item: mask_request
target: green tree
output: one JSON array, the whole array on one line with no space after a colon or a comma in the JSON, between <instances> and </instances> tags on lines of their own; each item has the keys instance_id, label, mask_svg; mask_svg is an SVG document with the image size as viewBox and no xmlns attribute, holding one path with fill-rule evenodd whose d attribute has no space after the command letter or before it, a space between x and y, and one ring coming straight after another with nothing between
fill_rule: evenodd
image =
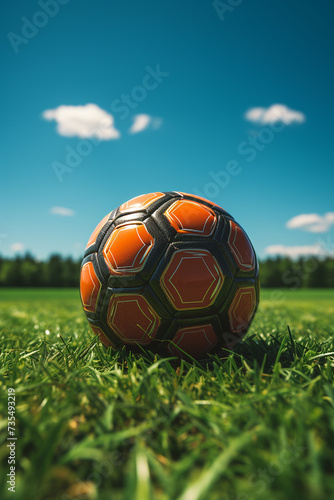
<instances>
[{"instance_id":1,"label":"green tree","mask_svg":"<svg viewBox=\"0 0 334 500\"><path fill-rule=\"evenodd\" d=\"M321 288L326 287L327 283L326 261L322 260L318 260L317 263L313 272L310 272L307 282L307 286L313 288Z\"/></svg>"},{"instance_id":2,"label":"green tree","mask_svg":"<svg viewBox=\"0 0 334 500\"><path fill-rule=\"evenodd\" d=\"M48 271L47 276L47 286L55 287L59 287L63 286L64 283L63 278L63 263L62 259L60 255L52 255L49 260L48 262L47 271Z\"/></svg>"}]
</instances>

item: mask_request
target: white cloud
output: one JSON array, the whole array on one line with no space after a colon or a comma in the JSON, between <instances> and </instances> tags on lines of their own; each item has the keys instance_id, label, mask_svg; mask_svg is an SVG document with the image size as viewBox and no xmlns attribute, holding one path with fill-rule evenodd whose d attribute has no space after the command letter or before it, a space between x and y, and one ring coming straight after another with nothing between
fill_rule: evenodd
<instances>
[{"instance_id":1,"label":"white cloud","mask_svg":"<svg viewBox=\"0 0 334 500\"><path fill-rule=\"evenodd\" d=\"M50 213L55 215L66 216L74 216L74 211L71 209L63 207L55 206L50 209Z\"/></svg>"},{"instance_id":2,"label":"white cloud","mask_svg":"<svg viewBox=\"0 0 334 500\"><path fill-rule=\"evenodd\" d=\"M88 138L97 137L102 140L110 140L120 138L120 132L114 126L114 120L113 116L95 104L90 103L82 106L70 106L62 105L57 108L46 110L42 113L42 117L47 120L55 120L57 123L57 132L61 135L71 137L76 136L82 138Z\"/></svg>"},{"instance_id":3,"label":"white cloud","mask_svg":"<svg viewBox=\"0 0 334 500\"><path fill-rule=\"evenodd\" d=\"M322 216L314 213L312 214L301 214L296 216L291 219L286 223L286 227L290 229L301 229L305 231L315 233L319 233L328 232L333 224L334 226L334 212L328 212Z\"/></svg>"},{"instance_id":4,"label":"white cloud","mask_svg":"<svg viewBox=\"0 0 334 500\"><path fill-rule=\"evenodd\" d=\"M14 252L23 252L25 248L23 244L19 242L11 244L10 249Z\"/></svg>"},{"instance_id":5,"label":"white cloud","mask_svg":"<svg viewBox=\"0 0 334 500\"><path fill-rule=\"evenodd\" d=\"M291 247L283 245L274 245L268 246L265 250L266 255L277 255L286 256L292 258L296 258L298 257L311 255L316 256L322 256L329 255L329 251L318 243L312 245L298 246L291 246Z\"/></svg>"},{"instance_id":6,"label":"white cloud","mask_svg":"<svg viewBox=\"0 0 334 500\"><path fill-rule=\"evenodd\" d=\"M130 134L134 134L142 131L151 126L155 129L157 129L161 126L162 122L162 118L156 118L146 114L139 114L134 117L134 120L132 125L129 131Z\"/></svg>"},{"instance_id":7,"label":"white cloud","mask_svg":"<svg viewBox=\"0 0 334 500\"><path fill-rule=\"evenodd\" d=\"M262 124L260 125L271 124L281 122L287 125L297 122L298 123L303 123L306 119L305 115L299 111L293 110L282 104L274 104L267 108L260 107L252 108L247 111L244 116L247 120L252 122Z\"/></svg>"}]
</instances>

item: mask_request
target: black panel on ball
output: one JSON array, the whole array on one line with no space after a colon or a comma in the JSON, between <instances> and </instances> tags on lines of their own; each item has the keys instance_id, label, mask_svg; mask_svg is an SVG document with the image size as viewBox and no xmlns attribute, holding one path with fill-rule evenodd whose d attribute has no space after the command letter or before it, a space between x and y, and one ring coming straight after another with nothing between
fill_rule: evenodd
<instances>
[{"instance_id":1,"label":"black panel on ball","mask_svg":"<svg viewBox=\"0 0 334 500\"><path fill-rule=\"evenodd\" d=\"M146 215L150 215L162 204L171 197L169 193L162 193L164 196L158 199L152 203L146 208L138 210L136 211L138 212L142 212ZM121 211L120 212L120 207L118 207L115 212L115 219L119 219L117 218L129 214L134 213L134 209L125 209Z\"/></svg>"},{"instance_id":2,"label":"black panel on ball","mask_svg":"<svg viewBox=\"0 0 334 500\"><path fill-rule=\"evenodd\" d=\"M113 220L109 219L108 220L101 229L96 238L94 243L88 247L85 251L84 256L86 256L94 252L97 252L102 241L105 235L109 230L112 225L112 221Z\"/></svg>"},{"instance_id":3,"label":"black panel on ball","mask_svg":"<svg viewBox=\"0 0 334 500\"><path fill-rule=\"evenodd\" d=\"M122 224L134 222L139 221L143 221L148 218L148 215L143 211L139 212L135 212L127 214L126 215L122 214L116 219L114 221L114 226L116 227Z\"/></svg>"},{"instance_id":4,"label":"black panel on ball","mask_svg":"<svg viewBox=\"0 0 334 500\"><path fill-rule=\"evenodd\" d=\"M177 231L172 226L167 218L164 214L169 207L179 198L175 197L169 200L158 208L152 215L152 218L167 237L169 242L174 241Z\"/></svg>"}]
</instances>

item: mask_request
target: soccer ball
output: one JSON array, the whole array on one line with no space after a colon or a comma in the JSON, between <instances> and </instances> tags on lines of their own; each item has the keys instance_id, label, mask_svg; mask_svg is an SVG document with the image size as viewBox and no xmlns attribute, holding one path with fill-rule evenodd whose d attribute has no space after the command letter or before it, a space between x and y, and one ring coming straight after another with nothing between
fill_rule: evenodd
<instances>
[{"instance_id":1,"label":"soccer ball","mask_svg":"<svg viewBox=\"0 0 334 500\"><path fill-rule=\"evenodd\" d=\"M232 350L247 331L254 317L259 301L258 264L254 250L244 230L224 209L212 202L201 197L180 192L157 192L139 196L124 203L103 218L93 232L88 242L81 268L80 289L83 308L91 328L105 346L116 349L125 344L134 347L142 346L162 355L199 358L226 349Z\"/></svg>"}]
</instances>

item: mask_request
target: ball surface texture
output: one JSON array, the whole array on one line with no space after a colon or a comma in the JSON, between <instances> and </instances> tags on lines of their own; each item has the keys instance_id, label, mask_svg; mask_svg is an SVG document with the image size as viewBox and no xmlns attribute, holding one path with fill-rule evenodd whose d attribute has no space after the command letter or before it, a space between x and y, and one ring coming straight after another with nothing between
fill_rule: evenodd
<instances>
[{"instance_id":1,"label":"ball surface texture","mask_svg":"<svg viewBox=\"0 0 334 500\"><path fill-rule=\"evenodd\" d=\"M246 333L255 315L259 300L258 262L252 245L244 230L223 208L201 197L179 192L157 192L139 196L128 201L104 217L94 230L88 242L81 267L80 286L81 299L84 311L91 328L105 346L116 349L125 344L134 348L140 346L168 356L202 358L208 354L233 349Z\"/></svg>"}]
</instances>

